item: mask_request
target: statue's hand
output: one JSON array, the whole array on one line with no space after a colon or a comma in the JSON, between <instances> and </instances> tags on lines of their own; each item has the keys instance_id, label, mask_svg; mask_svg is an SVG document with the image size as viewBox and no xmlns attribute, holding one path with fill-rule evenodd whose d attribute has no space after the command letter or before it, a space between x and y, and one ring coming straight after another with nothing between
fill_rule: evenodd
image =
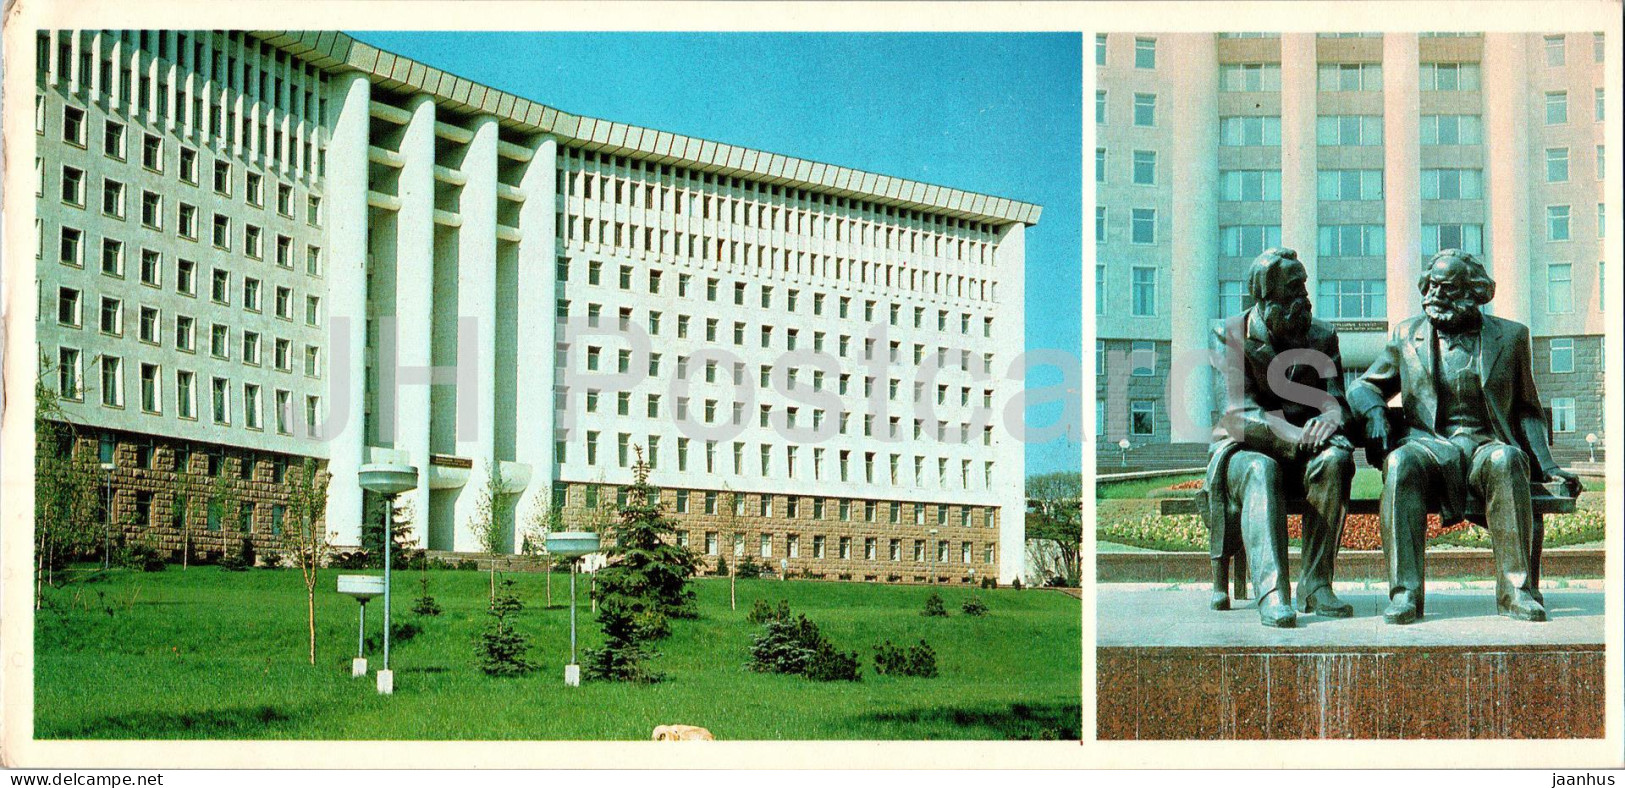
<instances>
[{"instance_id":1,"label":"statue's hand","mask_svg":"<svg viewBox=\"0 0 1625 788\"><path fill-rule=\"evenodd\" d=\"M1584 489L1583 483L1576 474L1561 468L1553 468L1546 472L1546 482L1561 481L1568 497L1577 497Z\"/></svg>"},{"instance_id":2,"label":"statue's hand","mask_svg":"<svg viewBox=\"0 0 1625 788\"><path fill-rule=\"evenodd\" d=\"M1324 447L1327 441L1334 436L1340 425L1337 420L1320 415L1310 419L1305 425L1299 440L1299 448L1308 450L1317 451Z\"/></svg>"},{"instance_id":3,"label":"statue's hand","mask_svg":"<svg viewBox=\"0 0 1625 788\"><path fill-rule=\"evenodd\" d=\"M1381 409L1374 409L1373 413L1369 416L1366 422L1366 437L1370 446L1380 451L1386 452L1390 446L1390 435L1386 412Z\"/></svg>"}]
</instances>

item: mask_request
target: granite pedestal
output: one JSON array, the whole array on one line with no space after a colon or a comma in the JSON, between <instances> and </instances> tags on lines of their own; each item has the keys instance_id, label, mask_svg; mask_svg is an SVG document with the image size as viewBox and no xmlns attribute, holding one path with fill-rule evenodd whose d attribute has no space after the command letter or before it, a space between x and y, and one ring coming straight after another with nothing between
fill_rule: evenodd
<instances>
[{"instance_id":1,"label":"granite pedestal","mask_svg":"<svg viewBox=\"0 0 1625 788\"><path fill-rule=\"evenodd\" d=\"M1334 619L1300 614L1296 630L1261 627L1253 604L1222 612L1207 609L1208 590L1202 585L1101 584L1098 588L1098 736L1107 740L1593 738L1604 736L1604 594L1597 580L1577 588L1544 588L1550 622L1525 623L1497 616L1491 583L1429 585L1427 616L1413 625L1385 625L1381 613L1387 602L1386 591L1339 583L1337 593L1356 608L1353 619Z\"/></svg>"}]
</instances>

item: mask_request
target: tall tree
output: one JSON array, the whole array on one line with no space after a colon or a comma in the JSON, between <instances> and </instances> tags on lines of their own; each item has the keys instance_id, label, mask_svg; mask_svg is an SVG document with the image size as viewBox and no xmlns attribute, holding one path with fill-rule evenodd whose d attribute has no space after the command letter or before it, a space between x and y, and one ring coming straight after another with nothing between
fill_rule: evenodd
<instances>
[{"instance_id":1,"label":"tall tree","mask_svg":"<svg viewBox=\"0 0 1625 788\"><path fill-rule=\"evenodd\" d=\"M42 604L43 585L55 585L57 567L69 557L85 553L94 543L96 514L101 504L98 475L99 467L92 453L78 449L78 429L61 407L56 390L44 382L54 371L47 366L36 383L35 454L35 504L36 608Z\"/></svg>"},{"instance_id":2,"label":"tall tree","mask_svg":"<svg viewBox=\"0 0 1625 788\"><path fill-rule=\"evenodd\" d=\"M675 523L664 515L657 489L648 483L648 468L639 449L633 484L628 488L626 504L619 509L619 520L608 536L607 564L599 574L599 604L597 616L604 634L603 647L587 651L587 676L607 680L653 681L659 678L642 663L654 655L645 645L670 633L669 619L694 616L694 592L686 585L697 569L694 556L675 542Z\"/></svg>"},{"instance_id":3,"label":"tall tree","mask_svg":"<svg viewBox=\"0 0 1625 788\"><path fill-rule=\"evenodd\" d=\"M1029 477L1026 483L1029 507L1026 525L1026 536L1029 541L1041 541L1051 544L1056 559L1053 566L1044 569L1061 578L1068 586L1078 586L1081 579L1082 520L1081 503L1081 475L1077 472L1055 472Z\"/></svg>"},{"instance_id":4,"label":"tall tree","mask_svg":"<svg viewBox=\"0 0 1625 788\"><path fill-rule=\"evenodd\" d=\"M315 597L318 572L328 553L332 536L326 529L324 518L327 502L330 473L318 466L314 459L306 458L299 474L292 487L292 523L283 533L287 553L292 556L300 569L307 593L307 612L310 664L316 664L317 637Z\"/></svg>"}]
</instances>

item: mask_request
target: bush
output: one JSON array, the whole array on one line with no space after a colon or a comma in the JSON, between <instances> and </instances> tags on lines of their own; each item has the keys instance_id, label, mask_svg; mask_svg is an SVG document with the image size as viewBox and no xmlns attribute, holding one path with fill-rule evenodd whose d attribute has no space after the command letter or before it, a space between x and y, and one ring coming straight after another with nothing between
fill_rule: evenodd
<instances>
[{"instance_id":1,"label":"bush","mask_svg":"<svg viewBox=\"0 0 1625 788\"><path fill-rule=\"evenodd\" d=\"M857 652L840 652L823 634L817 625L801 614L791 620L787 603L781 603L782 619L776 610L772 619L765 622L763 633L752 638L750 669L760 672L803 675L813 680L822 681L846 680L855 681L862 679Z\"/></svg>"},{"instance_id":2,"label":"bush","mask_svg":"<svg viewBox=\"0 0 1625 788\"><path fill-rule=\"evenodd\" d=\"M1022 590L1023 586L1021 579L1019 577L1014 579L1011 584L1011 588L1017 591Z\"/></svg>"},{"instance_id":3,"label":"bush","mask_svg":"<svg viewBox=\"0 0 1625 788\"><path fill-rule=\"evenodd\" d=\"M523 604L509 589L513 582L504 580L504 589L493 600L489 610L492 620L477 642L476 654L480 669L488 675L509 677L527 675L539 666L528 658L530 639L512 627L507 618L522 610Z\"/></svg>"},{"instance_id":4,"label":"bush","mask_svg":"<svg viewBox=\"0 0 1625 788\"><path fill-rule=\"evenodd\" d=\"M282 554L276 551L267 551L261 555L261 564L264 568L271 569L276 569L281 566L283 559Z\"/></svg>"},{"instance_id":5,"label":"bush","mask_svg":"<svg viewBox=\"0 0 1625 788\"><path fill-rule=\"evenodd\" d=\"M1066 578L1059 575L1051 575L1045 578L1044 583L1045 587L1058 588L1062 588L1067 587Z\"/></svg>"},{"instance_id":6,"label":"bush","mask_svg":"<svg viewBox=\"0 0 1625 788\"><path fill-rule=\"evenodd\" d=\"M989 590L998 588L996 579L992 577L984 576L979 582L981 588Z\"/></svg>"},{"instance_id":7,"label":"bush","mask_svg":"<svg viewBox=\"0 0 1625 788\"><path fill-rule=\"evenodd\" d=\"M121 565L127 568L144 572L160 572L166 569L167 565L162 554L153 546L144 541L137 541L120 551L119 557Z\"/></svg>"},{"instance_id":8,"label":"bush","mask_svg":"<svg viewBox=\"0 0 1625 788\"><path fill-rule=\"evenodd\" d=\"M877 674L921 677L929 678L938 676L938 670L935 651L922 639L918 645L905 648L897 647L888 640L881 645L875 647L875 669Z\"/></svg>"},{"instance_id":9,"label":"bush","mask_svg":"<svg viewBox=\"0 0 1625 788\"><path fill-rule=\"evenodd\" d=\"M718 555L715 570L713 574L716 576L727 576L729 572L729 566L724 556Z\"/></svg>"},{"instance_id":10,"label":"bush","mask_svg":"<svg viewBox=\"0 0 1625 788\"><path fill-rule=\"evenodd\" d=\"M984 602L978 597L973 596L966 599L961 606L962 611L967 615L980 617L986 615L988 608Z\"/></svg>"},{"instance_id":11,"label":"bush","mask_svg":"<svg viewBox=\"0 0 1625 788\"><path fill-rule=\"evenodd\" d=\"M220 562L221 567L228 571L245 571L255 565L256 561L255 549L251 538L245 537L239 541L239 548L237 552L226 557Z\"/></svg>"},{"instance_id":12,"label":"bush","mask_svg":"<svg viewBox=\"0 0 1625 788\"><path fill-rule=\"evenodd\" d=\"M762 565L757 563L752 557L746 556L740 563L737 568L735 574L738 579L759 579L763 573L763 569Z\"/></svg>"},{"instance_id":13,"label":"bush","mask_svg":"<svg viewBox=\"0 0 1625 788\"><path fill-rule=\"evenodd\" d=\"M412 612L420 616L438 616L443 612L434 597L429 594L429 579L426 574L419 579L421 595L415 600Z\"/></svg>"},{"instance_id":14,"label":"bush","mask_svg":"<svg viewBox=\"0 0 1625 788\"><path fill-rule=\"evenodd\" d=\"M747 622L754 624L761 624L776 620L780 621L789 619L790 613L788 601L781 599L776 609L765 600L758 598L753 603L751 609L747 614Z\"/></svg>"},{"instance_id":15,"label":"bush","mask_svg":"<svg viewBox=\"0 0 1625 788\"><path fill-rule=\"evenodd\" d=\"M348 550L335 552L329 562L329 566L336 569L351 570L367 569L369 559L366 551L358 549L352 551Z\"/></svg>"},{"instance_id":16,"label":"bush","mask_svg":"<svg viewBox=\"0 0 1625 788\"><path fill-rule=\"evenodd\" d=\"M938 593L933 592L931 596L926 599L924 608L921 612L921 616L932 617L946 617L948 614L943 600Z\"/></svg>"}]
</instances>

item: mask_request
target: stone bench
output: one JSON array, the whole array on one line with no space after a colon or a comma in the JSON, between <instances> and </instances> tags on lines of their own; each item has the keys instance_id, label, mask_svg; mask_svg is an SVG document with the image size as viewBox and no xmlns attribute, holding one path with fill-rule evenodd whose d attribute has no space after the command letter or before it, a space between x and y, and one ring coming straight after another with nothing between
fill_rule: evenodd
<instances>
[{"instance_id":1,"label":"stone bench","mask_svg":"<svg viewBox=\"0 0 1625 788\"><path fill-rule=\"evenodd\" d=\"M1544 515L1575 513L1578 499L1564 495L1561 484L1536 483L1531 486L1531 502L1534 516L1533 527L1533 553L1531 557L1531 586L1538 589L1541 553L1544 537ZM1247 560L1245 550L1238 545L1235 551L1233 573L1225 557L1212 558L1214 591L1223 591L1233 581L1233 598L1247 600ZM1199 515L1204 517L1204 523L1211 529L1213 524L1206 522L1209 491L1203 489L1187 497L1161 499L1158 510L1164 515ZM1347 515L1376 515L1380 514L1380 498L1351 498L1348 503ZM1482 501L1469 497L1465 519L1482 527L1484 515ZM1301 515L1308 509L1307 501L1299 498L1287 501L1288 514ZM1430 503L1429 514L1438 514L1438 508Z\"/></svg>"}]
</instances>

